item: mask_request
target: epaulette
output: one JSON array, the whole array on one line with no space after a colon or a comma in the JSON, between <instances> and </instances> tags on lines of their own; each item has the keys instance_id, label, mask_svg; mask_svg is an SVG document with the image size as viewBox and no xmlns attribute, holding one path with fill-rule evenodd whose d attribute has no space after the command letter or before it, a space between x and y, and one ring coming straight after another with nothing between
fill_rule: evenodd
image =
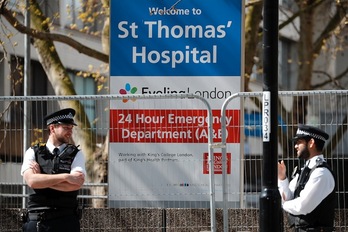
<instances>
[{"instance_id":1,"label":"epaulette","mask_svg":"<svg viewBox=\"0 0 348 232\"><path fill-rule=\"evenodd\" d=\"M322 166L325 162L326 164L325 160L319 157L316 159L316 167Z\"/></svg>"},{"instance_id":2,"label":"epaulette","mask_svg":"<svg viewBox=\"0 0 348 232\"><path fill-rule=\"evenodd\" d=\"M327 163L323 158L318 157L316 160L316 164L315 165L311 170L310 175L316 168L320 167L322 167L326 168L334 175L331 169Z\"/></svg>"},{"instance_id":3,"label":"epaulette","mask_svg":"<svg viewBox=\"0 0 348 232\"><path fill-rule=\"evenodd\" d=\"M39 150L47 149L46 148L46 143L39 142L41 143L38 143L32 147L35 153Z\"/></svg>"}]
</instances>

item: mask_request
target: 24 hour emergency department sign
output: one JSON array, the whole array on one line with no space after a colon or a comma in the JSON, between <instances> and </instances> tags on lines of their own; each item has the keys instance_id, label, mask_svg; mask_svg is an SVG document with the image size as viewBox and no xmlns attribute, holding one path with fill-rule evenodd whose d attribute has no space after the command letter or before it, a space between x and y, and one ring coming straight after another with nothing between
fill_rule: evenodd
<instances>
[{"instance_id":1,"label":"24 hour emergency department sign","mask_svg":"<svg viewBox=\"0 0 348 232\"><path fill-rule=\"evenodd\" d=\"M110 52L110 93L127 95L131 98L121 101L111 101L110 108L109 201L111 207L127 204L133 204L140 207L145 205L157 203L170 206L172 202L182 201L191 203L209 201L208 136L207 113L203 104L178 104L179 99L172 103L165 101L132 99L131 94L172 94L183 93L199 95L207 99L213 111L214 142L221 141L220 109L225 99L241 89L242 20L242 1L218 0L130 0L128 1L111 1ZM232 102L226 113L228 153L227 170L231 180L229 184L230 192L239 192L239 124L240 102ZM214 153L214 174L221 174L221 153ZM238 193L235 197L230 195L230 201L238 201ZM217 186L222 181L216 178Z\"/></svg>"}]
</instances>

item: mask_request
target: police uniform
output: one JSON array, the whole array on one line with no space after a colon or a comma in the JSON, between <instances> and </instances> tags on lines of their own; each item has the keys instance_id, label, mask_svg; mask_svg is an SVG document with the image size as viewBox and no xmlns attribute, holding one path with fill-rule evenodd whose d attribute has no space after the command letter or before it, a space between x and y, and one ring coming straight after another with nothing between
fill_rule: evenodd
<instances>
[{"instance_id":1,"label":"police uniform","mask_svg":"<svg viewBox=\"0 0 348 232\"><path fill-rule=\"evenodd\" d=\"M77 194L78 190L65 192L56 190L50 188L38 189L33 189L29 188L29 196L27 213L23 217L24 222L23 227L23 231L29 232L34 231L54 231L75 232L80 231L79 214L79 210L77 198ZM62 144L57 148L48 140L46 144L38 144L28 149L25 154L21 170L22 176L26 170L30 168L29 164L35 160L40 166L40 173L45 174L55 174L77 172L81 172L86 176L84 155L77 147L71 144ZM45 117L45 121L47 126L51 124L65 124L76 125L73 119L75 114L75 110L68 108L56 112Z\"/></svg>"},{"instance_id":2,"label":"police uniform","mask_svg":"<svg viewBox=\"0 0 348 232\"><path fill-rule=\"evenodd\" d=\"M295 231L335 231L333 226L336 199L335 201L335 181L334 176L330 168L326 162L322 154L319 154L306 161L305 166L298 172L293 173L292 180L290 181L286 178L283 180L278 179L278 185L281 196L285 196L285 202L283 198L282 206L285 212L287 212L290 225L295 228ZM294 138L296 140L303 138L314 138L323 142L329 138L328 134L317 128L305 125L300 125Z\"/></svg>"}]
</instances>

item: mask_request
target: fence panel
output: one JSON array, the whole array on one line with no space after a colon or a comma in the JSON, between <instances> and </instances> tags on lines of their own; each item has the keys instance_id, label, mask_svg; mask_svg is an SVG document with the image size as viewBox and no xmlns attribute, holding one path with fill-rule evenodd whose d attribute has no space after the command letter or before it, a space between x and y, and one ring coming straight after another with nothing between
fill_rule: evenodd
<instances>
[{"instance_id":1,"label":"fence panel","mask_svg":"<svg viewBox=\"0 0 348 232\"><path fill-rule=\"evenodd\" d=\"M347 125L348 110L347 106L348 100L348 91L285 91L279 92L278 107L278 146L279 160L284 160L287 166L287 173L289 177L296 166L302 166L296 156L294 149L294 145L290 138L294 137L298 124L309 124L319 127L327 132L330 136L329 140L324 151L324 156L335 172L337 180L337 214L335 223L337 231L347 231L347 217L346 213L347 203L347 191L346 187L348 183L345 168L348 164L348 145L346 141L348 140ZM244 123L241 123L240 130L244 132L244 138L240 140L244 142L240 157L240 161L243 165L241 176L243 176L244 191L241 192L243 204L246 208L259 208L259 195L261 190L263 146L262 137L262 96L263 92L254 92L252 93L238 93L226 100L224 104L222 112L227 109L230 101L240 101L244 109L243 116ZM224 210L224 218L230 218L231 216L227 216L228 212ZM238 230L238 226L232 226L232 230ZM226 124L222 123L222 130L223 132ZM253 229L257 230L257 226Z\"/></svg>"},{"instance_id":2,"label":"fence panel","mask_svg":"<svg viewBox=\"0 0 348 232\"><path fill-rule=\"evenodd\" d=\"M78 144L86 156L87 179L78 197L81 204L86 208L97 208L116 207L123 210L113 211L115 215L104 213L102 223L86 219L90 214L85 215L83 229L95 231L104 227L123 226L132 230L138 227L153 231L168 227L165 215L179 216L177 212L161 210L169 208L201 208L209 210L209 219L206 213L197 214L189 224L172 223L170 227L174 230L189 227L215 231L215 213L213 179L210 162L211 150L208 145L212 143L211 131L212 117L210 107L204 99L190 94L170 95L132 95L131 99L121 95L93 96L0 97L0 105L2 110L1 121L1 136L0 203L2 208L23 208L27 197L27 188L19 174L24 152L28 147L47 140L48 136L43 120L44 116L60 108L71 107L76 110L75 121L78 125L74 130L72 143ZM169 153L164 148L168 143L173 151ZM201 139L194 131L204 131ZM129 144L126 151L121 151L125 143ZM157 152L146 152L150 146ZM187 148L188 153L178 152ZM114 223L109 221L118 217ZM131 123L129 116L134 117ZM29 140L24 139L26 133ZM132 219L121 223L127 218ZM204 225L198 222L205 221Z\"/></svg>"},{"instance_id":3,"label":"fence panel","mask_svg":"<svg viewBox=\"0 0 348 232\"><path fill-rule=\"evenodd\" d=\"M48 134L43 120L44 116L59 109L59 105L65 106L72 105L78 112L76 116L79 124L74 130L75 136L71 142L78 144L82 141L81 138L87 135L91 139L87 142L95 145L95 153L101 153L101 148L105 141L108 130L107 120L108 116L108 104L107 102L85 97L70 99L67 97L58 98L54 96L46 97L11 97L6 97L0 98L1 113L0 160L1 169L0 170L1 205L9 208L24 207L27 190L20 174L20 169L23 159L24 152L30 147L40 142L45 143L48 137ZM86 183L80 193L79 198L82 204L89 206L93 205L91 199L100 199L104 202L106 198L105 194L98 194L97 190L103 189L107 186L107 182L103 181L94 182L97 174L91 172L90 179ZM107 160L104 161L100 159L99 162L104 162L103 165L107 165ZM79 110L83 109L83 118ZM85 147L85 143L80 144Z\"/></svg>"}]
</instances>

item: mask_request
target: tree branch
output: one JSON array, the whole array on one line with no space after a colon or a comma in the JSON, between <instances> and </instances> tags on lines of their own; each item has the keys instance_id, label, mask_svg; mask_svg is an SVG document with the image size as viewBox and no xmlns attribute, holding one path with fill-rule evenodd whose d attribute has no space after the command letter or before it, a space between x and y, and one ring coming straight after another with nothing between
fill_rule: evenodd
<instances>
[{"instance_id":1,"label":"tree branch","mask_svg":"<svg viewBox=\"0 0 348 232\"><path fill-rule=\"evenodd\" d=\"M312 85L312 89L317 89L330 83L334 83L334 84L342 89L344 89L344 88L338 85L337 82L339 80L345 77L348 73L348 66L342 73L335 77L331 77L327 72L321 71L315 71L313 72L318 73L326 76L330 79L328 80L323 82L316 85Z\"/></svg>"},{"instance_id":2,"label":"tree branch","mask_svg":"<svg viewBox=\"0 0 348 232\"><path fill-rule=\"evenodd\" d=\"M1 5L0 14L4 16L9 23L17 30L22 33L27 34L37 39L46 40L50 40L60 42L68 45L75 49L79 52L101 61L105 63L109 63L109 56L96 50L92 49L69 37L61 34L53 33L42 32L29 28L28 28L21 23L13 16L13 12L10 11L3 6L5 5Z\"/></svg>"},{"instance_id":3,"label":"tree branch","mask_svg":"<svg viewBox=\"0 0 348 232\"><path fill-rule=\"evenodd\" d=\"M325 2L324 0L319 0L315 2L311 5L310 5L306 8L295 13L290 17L286 20L280 24L279 25L279 30L280 30L286 26L294 21L294 19L300 15L300 13L308 10L316 8L316 7Z\"/></svg>"},{"instance_id":4,"label":"tree branch","mask_svg":"<svg viewBox=\"0 0 348 232\"><path fill-rule=\"evenodd\" d=\"M324 29L321 34L314 43L313 46L313 50L314 54L318 54L319 53L324 42L327 38L331 36L331 32L340 24L342 20L346 15L344 8L337 6L337 10L335 15L334 16L329 22Z\"/></svg>"}]
</instances>

